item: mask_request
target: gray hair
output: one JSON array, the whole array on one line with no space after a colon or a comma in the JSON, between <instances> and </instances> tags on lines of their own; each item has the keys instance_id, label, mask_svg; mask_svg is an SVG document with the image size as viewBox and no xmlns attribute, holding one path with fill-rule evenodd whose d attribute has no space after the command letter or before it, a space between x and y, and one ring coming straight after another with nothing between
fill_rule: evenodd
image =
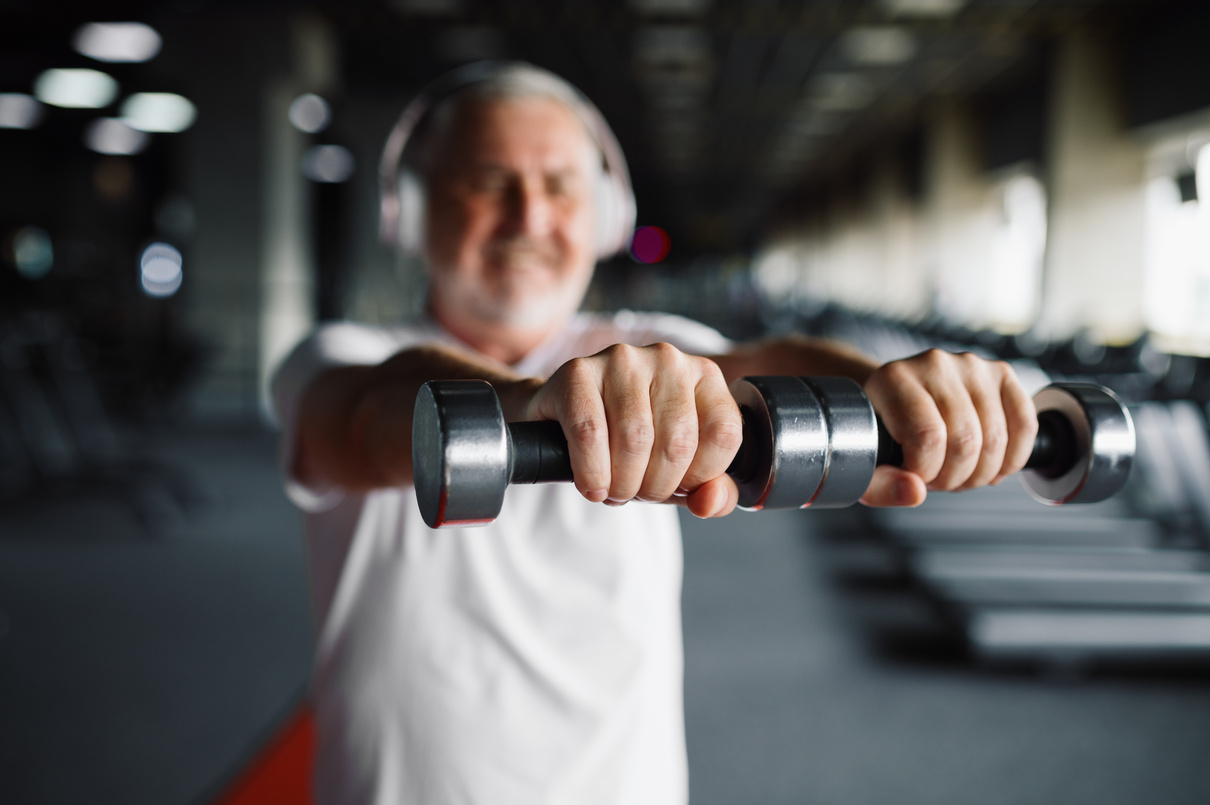
<instances>
[{"instance_id":1,"label":"gray hair","mask_svg":"<svg viewBox=\"0 0 1210 805\"><path fill-rule=\"evenodd\" d=\"M501 68L489 77L463 87L436 102L424 124L416 133L408 162L423 180L428 181L445 154L444 146L449 143L453 124L461 110L478 103L542 98L557 101L571 110L582 123L589 140L601 156L600 167L604 170L604 159L601 146L590 122L592 113L580 93L568 82L555 74L529 64L517 63Z\"/></svg>"}]
</instances>

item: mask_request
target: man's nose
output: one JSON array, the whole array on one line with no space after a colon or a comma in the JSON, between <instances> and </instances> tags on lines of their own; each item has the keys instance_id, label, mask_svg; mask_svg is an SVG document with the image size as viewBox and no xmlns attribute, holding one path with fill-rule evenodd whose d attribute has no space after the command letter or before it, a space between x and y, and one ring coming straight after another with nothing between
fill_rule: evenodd
<instances>
[{"instance_id":1,"label":"man's nose","mask_svg":"<svg viewBox=\"0 0 1210 805\"><path fill-rule=\"evenodd\" d=\"M516 188L510 200L510 207L508 216L511 233L530 236L540 236L548 234L552 226L553 220L551 201L542 187L527 183L521 183Z\"/></svg>"}]
</instances>

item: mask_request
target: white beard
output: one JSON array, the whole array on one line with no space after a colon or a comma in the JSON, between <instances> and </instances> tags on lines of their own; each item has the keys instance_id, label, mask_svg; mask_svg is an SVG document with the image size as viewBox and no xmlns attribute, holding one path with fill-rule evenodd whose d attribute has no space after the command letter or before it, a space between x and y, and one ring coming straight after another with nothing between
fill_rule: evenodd
<instances>
[{"instance_id":1,"label":"white beard","mask_svg":"<svg viewBox=\"0 0 1210 805\"><path fill-rule=\"evenodd\" d=\"M583 271L551 282L549 265L558 259L540 247L514 242L500 245L490 259L504 263L505 275L490 285L466 277L456 272L444 273L439 279L441 295L450 310L462 310L483 321L528 331L544 329L571 316L579 307L591 278L591 271Z\"/></svg>"},{"instance_id":2,"label":"white beard","mask_svg":"<svg viewBox=\"0 0 1210 805\"><path fill-rule=\"evenodd\" d=\"M515 281L511 280L498 292L493 293L476 283L455 282L445 288L445 298L457 300L457 309L464 309L472 316L492 323L527 330L541 329L569 316L579 307L587 287L587 282L566 282L549 286L539 291L532 288L513 287L524 283L524 278L518 277Z\"/></svg>"}]
</instances>

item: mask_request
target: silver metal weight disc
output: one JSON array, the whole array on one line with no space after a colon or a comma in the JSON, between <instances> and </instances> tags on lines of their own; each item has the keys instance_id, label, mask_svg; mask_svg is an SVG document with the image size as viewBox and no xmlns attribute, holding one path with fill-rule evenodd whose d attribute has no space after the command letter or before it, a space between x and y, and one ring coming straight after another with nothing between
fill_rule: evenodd
<instances>
[{"instance_id":1,"label":"silver metal weight disc","mask_svg":"<svg viewBox=\"0 0 1210 805\"><path fill-rule=\"evenodd\" d=\"M502 410L493 388L487 382L479 380L430 381L422 386L417 397L413 422L413 473L418 503L424 521L432 528L448 525L473 525L491 522L499 515L509 480L508 434Z\"/></svg>"},{"instance_id":2,"label":"silver metal weight disc","mask_svg":"<svg viewBox=\"0 0 1210 805\"><path fill-rule=\"evenodd\" d=\"M858 501L868 488L876 466L878 438L874 409L856 381L841 377L813 377L802 379L805 385L811 388L822 404L828 436L826 461L823 478L817 494L806 504L813 507L834 508L850 506Z\"/></svg>"},{"instance_id":3,"label":"silver metal weight disc","mask_svg":"<svg viewBox=\"0 0 1210 805\"><path fill-rule=\"evenodd\" d=\"M1054 505L1070 503L1092 503L1104 500L1120 491L1128 479L1136 448L1136 437L1132 418L1121 400L1111 390L1093 384L1073 383L1057 383L1044 388L1033 397L1038 413L1054 410L1066 417L1071 424L1076 438L1075 453L1078 457L1075 465L1061 476L1049 478L1034 470L1026 470L1021 473L1022 483L1030 494L1041 502Z\"/></svg>"},{"instance_id":4,"label":"silver metal weight disc","mask_svg":"<svg viewBox=\"0 0 1210 805\"><path fill-rule=\"evenodd\" d=\"M730 384L730 392L744 411L747 421L744 450L757 450L753 463L758 468L750 479L737 479L740 494L739 506L752 510L803 507L814 497L824 476L828 437L822 408L815 394L799 378L779 376L741 378Z\"/></svg>"}]
</instances>

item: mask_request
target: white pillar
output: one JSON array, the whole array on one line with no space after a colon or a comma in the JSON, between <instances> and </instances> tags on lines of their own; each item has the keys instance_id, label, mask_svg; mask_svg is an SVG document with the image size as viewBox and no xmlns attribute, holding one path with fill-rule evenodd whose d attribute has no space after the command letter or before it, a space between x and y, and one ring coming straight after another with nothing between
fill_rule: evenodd
<instances>
[{"instance_id":1,"label":"white pillar","mask_svg":"<svg viewBox=\"0 0 1210 805\"><path fill-rule=\"evenodd\" d=\"M315 256L311 248L310 189L300 167L308 141L288 120L289 105L303 92L327 92L336 81L336 39L322 20L309 14L294 18L290 27L291 63L289 73L272 81L265 91L264 183L266 202L264 208L261 265L262 285L257 380L263 413L269 412L268 383L275 368L295 344L315 325Z\"/></svg>"},{"instance_id":2,"label":"white pillar","mask_svg":"<svg viewBox=\"0 0 1210 805\"><path fill-rule=\"evenodd\" d=\"M951 321L977 327L991 324L988 296L992 271L991 252L997 225L994 186L982 169L977 128L968 106L951 104L936 109L927 123L925 144L925 215L927 220L924 253L933 270L931 278L936 311Z\"/></svg>"},{"instance_id":3,"label":"white pillar","mask_svg":"<svg viewBox=\"0 0 1210 805\"><path fill-rule=\"evenodd\" d=\"M1052 337L1068 337L1085 327L1106 342L1128 342L1140 336L1142 328L1146 163L1146 148L1125 131L1122 95L1125 86L1117 70L1119 62L1105 34L1085 28L1071 32L1060 44L1052 73L1049 145L1051 211L1041 330Z\"/></svg>"},{"instance_id":4,"label":"white pillar","mask_svg":"<svg viewBox=\"0 0 1210 805\"><path fill-rule=\"evenodd\" d=\"M335 78L330 32L316 19L273 14L250 24L243 16L217 16L198 23L210 28L199 37L195 61L208 65L208 78L197 83L199 119L190 135L189 184L197 216L197 230L186 275L190 324L210 346L209 363L194 396L194 408L204 415L247 417L265 413L267 379L278 361L313 325L314 264L309 244L308 189L299 169L307 137L290 125L286 112L292 100L303 91L323 91ZM224 59L213 58L215 43L221 43Z\"/></svg>"}]
</instances>

